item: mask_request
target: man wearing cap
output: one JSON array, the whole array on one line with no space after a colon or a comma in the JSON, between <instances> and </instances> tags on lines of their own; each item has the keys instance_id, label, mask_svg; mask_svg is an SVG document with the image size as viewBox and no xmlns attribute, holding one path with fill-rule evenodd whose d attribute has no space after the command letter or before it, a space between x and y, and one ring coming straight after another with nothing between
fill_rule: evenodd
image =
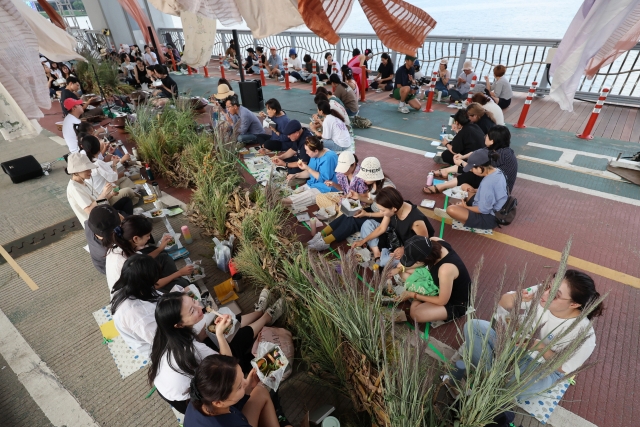
<instances>
[{"instance_id":1,"label":"man wearing cap","mask_svg":"<svg viewBox=\"0 0 640 427\"><path fill-rule=\"evenodd\" d=\"M444 98L449 96L448 86L451 75L449 70L447 69L448 63L448 59L441 59L439 66L438 72L438 76L435 87L435 90L441 92L440 98Z\"/></svg>"},{"instance_id":2,"label":"man wearing cap","mask_svg":"<svg viewBox=\"0 0 640 427\"><path fill-rule=\"evenodd\" d=\"M279 78L284 77L282 75L284 71L283 62L279 55L278 56L276 47L272 46L270 48L270 55L267 61L266 68L267 66L268 73L271 78Z\"/></svg>"},{"instance_id":3,"label":"man wearing cap","mask_svg":"<svg viewBox=\"0 0 640 427\"><path fill-rule=\"evenodd\" d=\"M416 58L413 64L414 70L414 78L416 81L420 81L424 76L424 75L421 71L421 65L419 60L417 59Z\"/></svg>"},{"instance_id":4,"label":"man wearing cap","mask_svg":"<svg viewBox=\"0 0 640 427\"><path fill-rule=\"evenodd\" d=\"M104 238L112 234L115 227L120 226L122 217L114 207L107 205L100 205L92 209L88 219L84 224L85 236L87 241L92 262L95 268L102 274L106 274L105 263L106 265L106 256L108 248L104 246L103 242Z\"/></svg>"},{"instance_id":5,"label":"man wearing cap","mask_svg":"<svg viewBox=\"0 0 640 427\"><path fill-rule=\"evenodd\" d=\"M419 110L421 106L420 102L415 97L415 90L411 88L411 85L416 84L414 77L415 71L413 65L416 58L407 54L403 65L399 67L395 74L395 88L393 92L393 97L400 101L398 107L398 111L405 114L409 114L408 104L415 109Z\"/></svg>"},{"instance_id":6,"label":"man wearing cap","mask_svg":"<svg viewBox=\"0 0 640 427\"><path fill-rule=\"evenodd\" d=\"M273 162L278 166L285 167L288 169L288 174L294 174L302 171L298 167L298 160L302 160L307 165L310 159L305 149L305 142L308 137L313 136L307 128L303 128L301 124L298 120L290 120L283 131L284 134L288 136L289 142L282 142L282 153L272 158Z\"/></svg>"},{"instance_id":7,"label":"man wearing cap","mask_svg":"<svg viewBox=\"0 0 640 427\"><path fill-rule=\"evenodd\" d=\"M77 135L75 131L75 126L81 124L80 116L85 112L83 107L84 101L72 98L68 98L64 101L63 106L68 112L63 122L62 131L63 137L69 149L70 154L79 152L79 148Z\"/></svg>"},{"instance_id":8,"label":"man wearing cap","mask_svg":"<svg viewBox=\"0 0 640 427\"><path fill-rule=\"evenodd\" d=\"M233 96L226 99L227 121L234 127L238 122L238 142L248 144L255 143L257 139L256 135L264 134L265 131L260 120L255 114L245 107L240 105L236 96Z\"/></svg>"},{"instance_id":9,"label":"man wearing cap","mask_svg":"<svg viewBox=\"0 0 640 427\"><path fill-rule=\"evenodd\" d=\"M470 89L471 82L476 75L473 69L471 61L464 61L463 67L463 71L458 77L456 87L450 90L449 91L450 99L453 101L459 101L466 100L467 95Z\"/></svg>"}]
</instances>

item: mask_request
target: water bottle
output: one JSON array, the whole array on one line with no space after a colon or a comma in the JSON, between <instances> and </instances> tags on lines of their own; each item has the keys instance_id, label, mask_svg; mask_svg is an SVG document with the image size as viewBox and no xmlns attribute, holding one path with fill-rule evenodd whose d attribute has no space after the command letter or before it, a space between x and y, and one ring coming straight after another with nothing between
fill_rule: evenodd
<instances>
[{"instance_id":1,"label":"water bottle","mask_svg":"<svg viewBox=\"0 0 640 427\"><path fill-rule=\"evenodd\" d=\"M155 182L152 182L152 188L154 193L159 200L162 196L162 193L157 182L153 181Z\"/></svg>"},{"instance_id":2,"label":"water bottle","mask_svg":"<svg viewBox=\"0 0 640 427\"><path fill-rule=\"evenodd\" d=\"M432 186L433 184L434 177L434 173L433 172L429 172L426 183L427 186Z\"/></svg>"},{"instance_id":3,"label":"water bottle","mask_svg":"<svg viewBox=\"0 0 640 427\"><path fill-rule=\"evenodd\" d=\"M135 158L138 159L138 152L136 147L133 147L132 149L132 153Z\"/></svg>"},{"instance_id":4,"label":"water bottle","mask_svg":"<svg viewBox=\"0 0 640 427\"><path fill-rule=\"evenodd\" d=\"M443 124L442 127L442 134L446 134L447 132L447 125Z\"/></svg>"},{"instance_id":5,"label":"water bottle","mask_svg":"<svg viewBox=\"0 0 640 427\"><path fill-rule=\"evenodd\" d=\"M154 178L152 171L149 165L150 164L145 164L145 168L147 176L149 180L153 180Z\"/></svg>"}]
</instances>

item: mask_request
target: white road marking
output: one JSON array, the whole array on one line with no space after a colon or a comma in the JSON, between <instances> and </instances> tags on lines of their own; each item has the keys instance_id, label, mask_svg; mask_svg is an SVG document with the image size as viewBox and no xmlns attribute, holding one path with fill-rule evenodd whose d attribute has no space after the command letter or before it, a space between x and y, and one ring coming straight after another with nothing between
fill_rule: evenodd
<instances>
[{"instance_id":1,"label":"white road marking","mask_svg":"<svg viewBox=\"0 0 640 427\"><path fill-rule=\"evenodd\" d=\"M550 417L547 424L556 427L597 427L596 425L569 411L558 405L553 412Z\"/></svg>"},{"instance_id":2,"label":"white road marking","mask_svg":"<svg viewBox=\"0 0 640 427\"><path fill-rule=\"evenodd\" d=\"M591 175L599 177L616 181L624 181L621 177L608 171L602 171L579 166L573 165L569 162L570 163L565 163L558 161L556 162L538 158L524 155L517 155L516 157L519 159L547 165L550 166L564 169Z\"/></svg>"},{"instance_id":3,"label":"white road marking","mask_svg":"<svg viewBox=\"0 0 640 427\"><path fill-rule=\"evenodd\" d=\"M53 425L57 427L100 427L83 408L82 409L78 401L64 388L55 375L39 357L24 339L4 313L0 309L0 352L25 388Z\"/></svg>"},{"instance_id":4,"label":"white road marking","mask_svg":"<svg viewBox=\"0 0 640 427\"><path fill-rule=\"evenodd\" d=\"M600 158L611 160L615 160L615 157L582 151L569 149L542 144L532 142L528 142L527 145L529 146L563 152L563 156L561 156L561 160L566 155L566 159L571 158L570 163L576 155L581 155L589 157Z\"/></svg>"}]
</instances>

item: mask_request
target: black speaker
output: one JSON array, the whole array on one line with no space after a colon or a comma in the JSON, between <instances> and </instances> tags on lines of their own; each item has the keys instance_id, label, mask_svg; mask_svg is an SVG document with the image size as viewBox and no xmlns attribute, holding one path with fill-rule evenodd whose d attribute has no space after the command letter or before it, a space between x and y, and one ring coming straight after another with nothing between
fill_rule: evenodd
<instances>
[{"instance_id":1,"label":"black speaker","mask_svg":"<svg viewBox=\"0 0 640 427\"><path fill-rule=\"evenodd\" d=\"M20 183L27 180L40 177L44 175L41 164L32 156L30 155L1 163L2 170L10 177L13 183Z\"/></svg>"},{"instance_id":2,"label":"black speaker","mask_svg":"<svg viewBox=\"0 0 640 427\"><path fill-rule=\"evenodd\" d=\"M264 109L264 101L262 89L261 85L259 80L250 80L243 82L239 82L240 93L242 105L246 108L252 111L259 111Z\"/></svg>"}]
</instances>

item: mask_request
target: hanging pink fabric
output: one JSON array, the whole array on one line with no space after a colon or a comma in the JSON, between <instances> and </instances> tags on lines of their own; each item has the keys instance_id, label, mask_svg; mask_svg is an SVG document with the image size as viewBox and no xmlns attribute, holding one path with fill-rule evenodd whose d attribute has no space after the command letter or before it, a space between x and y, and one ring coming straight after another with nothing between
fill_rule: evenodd
<instances>
[{"instance_id":1,"label":"hanging pink fabric","mask_svg":"<svg viewBox=\"0 0 640 427\"><path fill-rule=\"evenodd\" d=\"M152 45L151 40L151 36L148 29L151 28L153 37L158 46L162 43L157 34L148 17L141 7L137 0L118 0L118 1L125 11L135 20L143 34L148 45ZM158 48L157 54L161 62L165 63L165 57L160 48Z\"/></svg>"},{"instance_id":2,"label":"hanging pink fabric","mask_svg":"<svg viewBox=\"0 0 640 427\"><path fill-rule=\"evenodd\" d=\"M39 4L44 11L48 16L52 23L61 29L66 31L66 24L62 17L59 15L47 0L37 0Z\"/></svg>"}]
</instances>

